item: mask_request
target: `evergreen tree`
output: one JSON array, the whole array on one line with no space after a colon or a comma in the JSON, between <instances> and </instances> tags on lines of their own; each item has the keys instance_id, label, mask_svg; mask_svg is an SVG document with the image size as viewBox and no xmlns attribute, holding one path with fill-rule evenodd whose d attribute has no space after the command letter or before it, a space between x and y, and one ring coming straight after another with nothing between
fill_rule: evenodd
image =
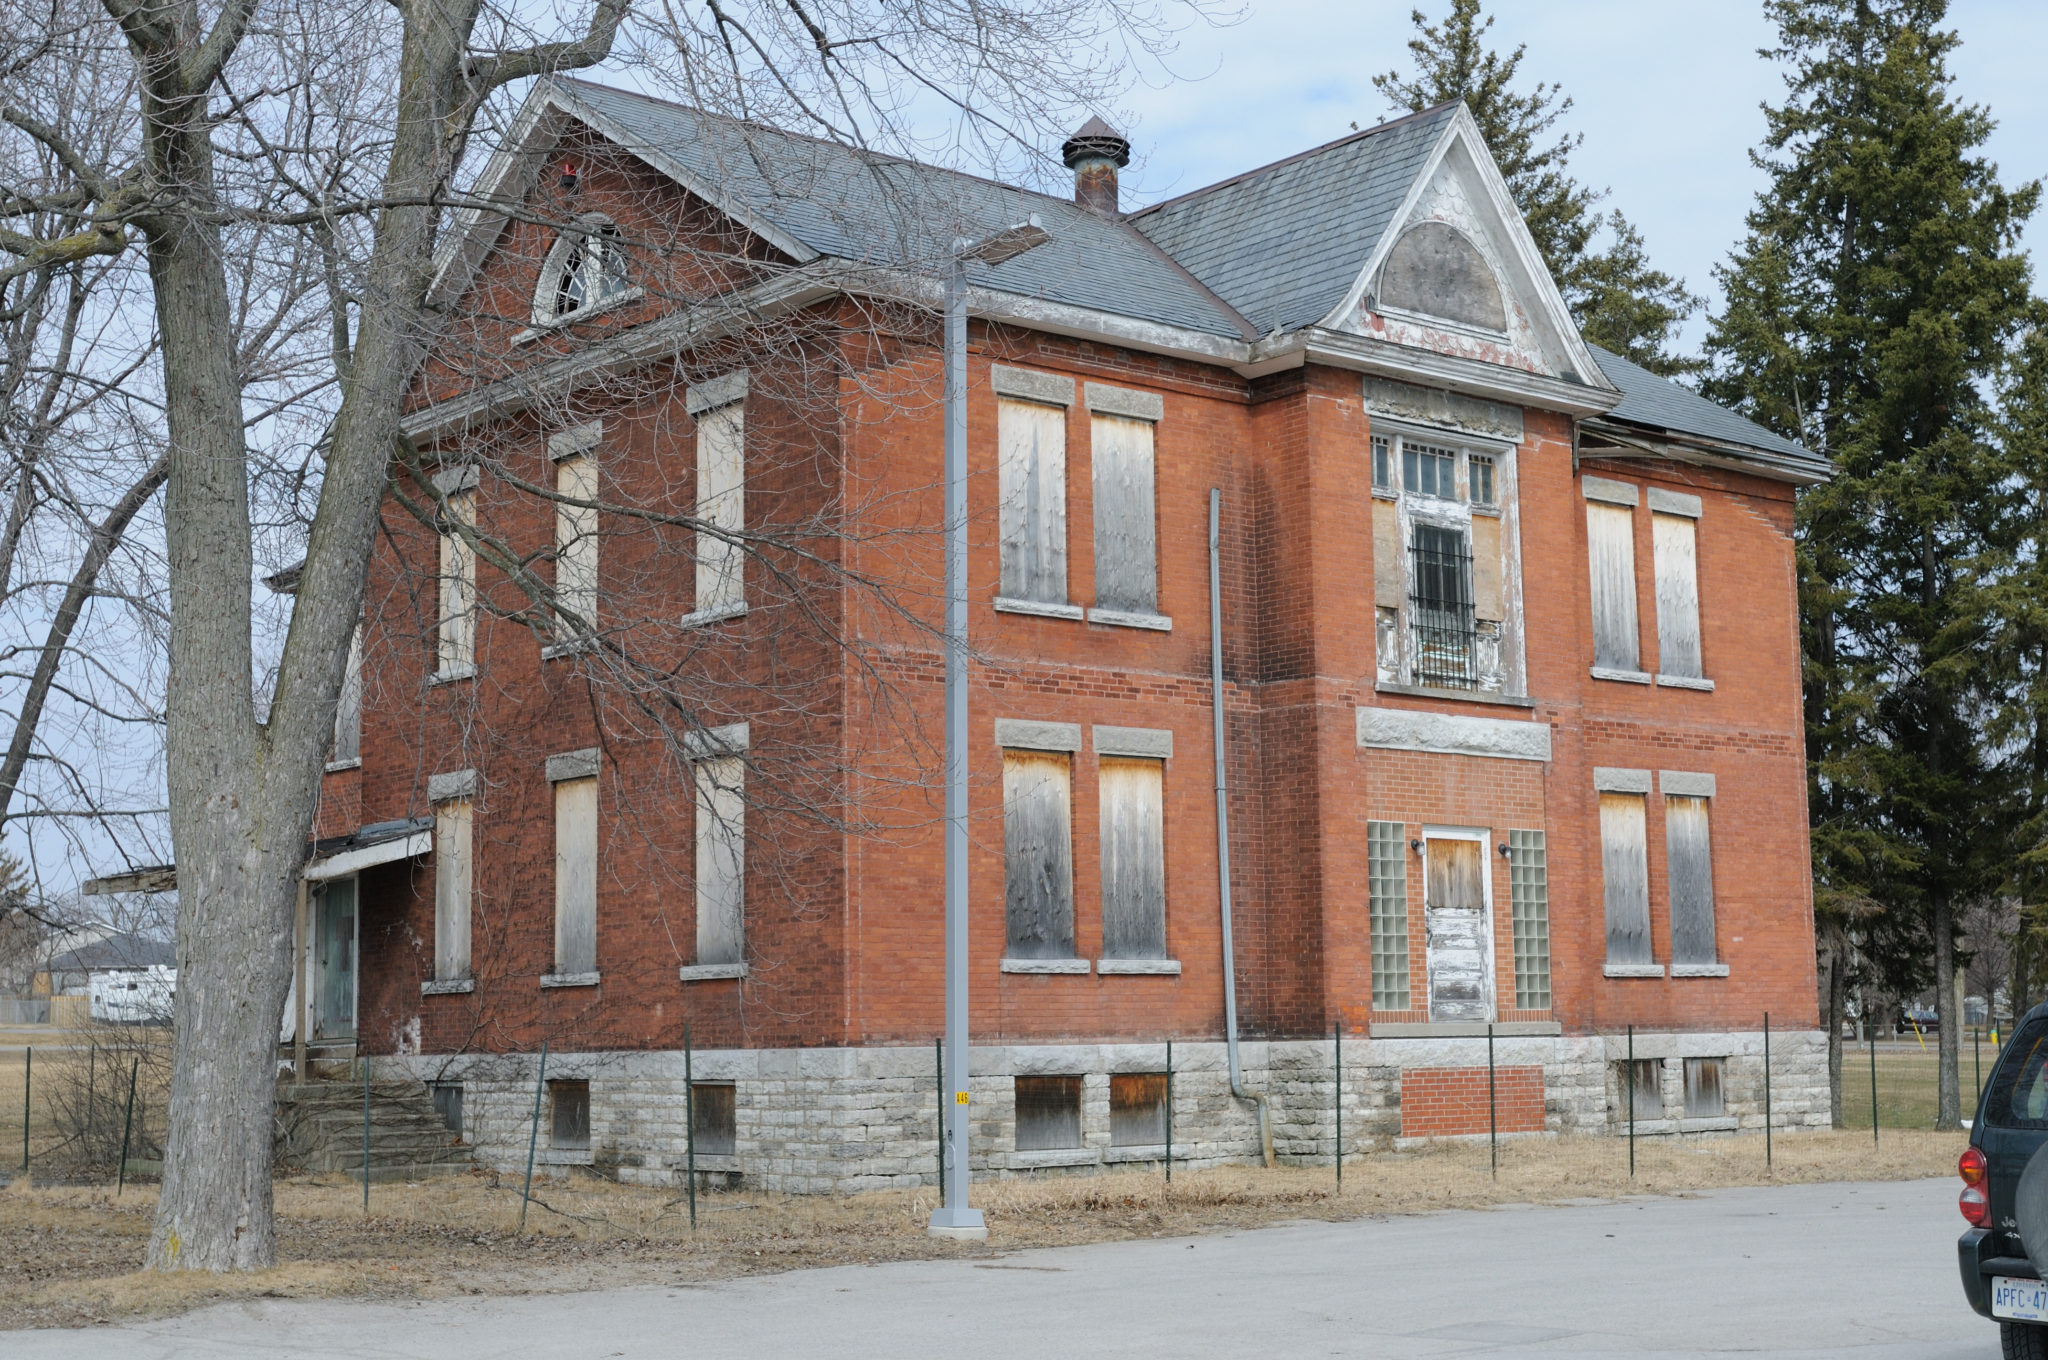
<instances>
[{"instance_id":1,"label":"evergreen tree","mask_svg":"<svg viewBox=\"0 0 2048 1360\"><path fill-rule=\"evenodd\" d=\"M2038 201L2038 185L2008 191L1979 151L1993 126L1984 110L1952 96L1945 0L1767 0L1788 88L1753 159L1770 179L1748 217L1744 240L1720 275L1728 298L1706 344L1714 369L1708 392L1831 457L1835 478L1801 493L1797 523L1816 904L1834 978L1847 966L1841 938L1859 928L1867 951L1904 936L1922 942L1941 1020L1939 1126L1956 1128L1960 1112L1954 937L1963 906L2000 886L2005 761L1979 720L1999 702L1998 668L1987 661L1984 598L2009 510L1991 393L2030 311L2030 273L2016 236ZM1839 1121L1840 986L1831 986L1828 1022ZM1884 929L1856 925L1854 912L1883 911Z\"/></svg>"},{"instance_id":2,"label":"evergreen tree","mask_svg":"<svg viewBox=\"0 0 2048 1360\"><path fill-rule=\"evenodd\" d=\"M1515 86L1525 46L1504 57L1487 45L1493 17L1483 13L1483 0L1454 0L1443 23L1431 26L1422 10L1411 12L1418 35L1407 44L1415 63L1412 77L1396 71L1374 77L1374 85L1395 107L1417 111L1459 98L1466 102L1548 267L1586 339L1667 376L1698 371L1703 365L1670 352L1678 326L1702 305L1679 280L1650 266L1642 237L1618 210L1603 215L1595 209L1607 194L1581 184L1569 174L1569 158L1582 142L1582 134L1558 132L1556 126L1573 105L1557 86L1539 83L1525 93Z\"/></svg>"}]
</instances>

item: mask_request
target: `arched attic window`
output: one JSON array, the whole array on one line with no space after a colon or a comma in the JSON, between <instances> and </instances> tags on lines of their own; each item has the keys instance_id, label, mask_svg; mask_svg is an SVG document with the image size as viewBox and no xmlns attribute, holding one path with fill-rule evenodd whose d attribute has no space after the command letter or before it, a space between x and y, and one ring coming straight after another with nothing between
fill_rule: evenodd
<instances>
[{"instance_id":1,"label":"arched attic window","mask_svg":"<svg viewBox=\"0 0 2048 1360\"><path fill-rule=\"evenodd\" d=\"M1441 222L1425 222L1407 231L1394 245L1382 272L1378 300L1384 306L1498 332L1507 330L1501 291L1488 264L1473 243L1455 229Z\"/></svg>"},{"instance_id":2,"label":"arched attic window","mask_svg":"<svg viewBox=\"0 0 2048 1360\"><path fill-rule=\"evenodd\" d=\"M545 259L534 299L534 324L551 325L595 309L629 291L624 245L617 226L602 216L593 215L562 231Z\"/></svg>"}]
</instances>

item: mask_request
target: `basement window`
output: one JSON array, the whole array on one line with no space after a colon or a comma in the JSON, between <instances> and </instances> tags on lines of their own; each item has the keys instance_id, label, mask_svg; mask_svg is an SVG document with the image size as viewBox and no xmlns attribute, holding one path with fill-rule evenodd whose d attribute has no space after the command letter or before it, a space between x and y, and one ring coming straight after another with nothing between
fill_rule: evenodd
<instances>
[{"instance_id":1,"label":"basement window","mask_svg":"<svg viewBox=\"0 0 2048 1360\"><path fill-rule=\"evenodd\" d=\"M1014 1079L1015 1110L1015 1145L1018 1152L1081 1148L1081 1111L1082 1077L1073 1076L1019 1076Z\"/></svg>"},{"instance_id":2,"label":"basement window","mask_svg":"<svg viewBox=\"0 0 2048 1360\"><path fill-rule=\"evenodd\" d=\"M556 1080L548 1083L551 1109L550 1147L557 1150L586 1151L590 1148L590 1089L588 1080Z\"/></svg>"},{"instance_id":3,"label":"basement window","mask_svg":"<svg viewBox=\"0 0 2048 1360\"><path fill-rule=\"evenodd\" d=\"M1684 1087L1684 1116L1689 1119L1717 1118L1725 1113L1722 1079L1724 1059L1718 1058L1686 1058L1683 1065Z\"/></svg>"},{"instance_id":4,"label":"basement window","mask_svg":"<svg viewBox=\"0 0 2048 1360\"><path fill-rule=\"evenodd\" d=\"M1662 1083L1663 1059L1637 1059L1632 1062L1625 1061L1616 1064L1617 1084L1627 1084L1632 1099L1633 1117L1639 1122L1664 1118ZM1628 1118L1626 1110L1622 1118Z\"/></svg>"},{"instance_id":5,"label":"basement window","mask_svg":"<svg viewBox=\"0 0 2048 1360\"><path fill-rule=\"evenodd\" d=\"M458 1082L436 1082L431 1085L430 1090L435 1110L447 1128L459 1138L463 1135L464 1103L464 1086Z\"/></svg>"},{"instance_id":6,"label":"basement window","mask_svg":"<svg viewBox=\"0 0 2048 1360\"><path fill-rule=\"evenodd\" d=\"M691 1134L695 1152L700 1155L732 1155L736 1149L736 1086L731 1083L691 1083Z\"/></svg>"},{"instance_id":7,"label":"basement window","mask_svg":"<svg viewBox=\"0 0 2048 1360\"><path fill-rule=\"evenodd\" d=\"M1119 1073L1110 1076L1111 1141L1113 1146L1160 1146L1167 1141L1168 1079L1166 1073Z\"/></svg>"}]
</instances>

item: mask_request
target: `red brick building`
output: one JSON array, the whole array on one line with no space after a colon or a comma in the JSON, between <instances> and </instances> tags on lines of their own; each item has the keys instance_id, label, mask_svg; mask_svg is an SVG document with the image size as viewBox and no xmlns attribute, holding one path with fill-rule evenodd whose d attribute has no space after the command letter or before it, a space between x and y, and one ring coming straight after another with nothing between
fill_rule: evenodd
<instances>
[{"instance_id":1,"label":"red brick building","mask_svg":"<svg viewBox=\"0 0 2048 1360\"><path fill-rule=\"evenodd\" d=\"M1174 1155L1203 1161L1257 1156L1263 1116L1281 1158L1330 1157L1341 1103L1346 1153L1404 1138L1483 1133L1490 1028L1504 1131L1615 1128L1632 1087L1639 1132L1760 1124L1765 1013L1779 1124L1825 1122L1824 1048L1816 1024L1792 534L1794 492L1828 473L1819 458L1581 339L1463 106L1430 109L1135 213L1115 202L1124 143L1097 123L1066 144L1075 201L871 156L576 81L541 87L481 189L532 211L465 218L440 275L451 323L424 376L371 578L359 667L324 797L305 952L309 1033L436 1082L488 1157L524 1151L542 1043L548 1045L543 1157L666 1179L683 1163L686 1030L699 1167L800 1190L911 1182L935 1170L933 1049L941 1024L939 369L928 308L945 242L1037 216L1050 240L971 277L972 992L978 1162L995 1171L1158 1159L1165 1143L1166 1041L1172 1040ZM1222 705L1234 961L1224 959L1213 714ZM1234 965L1246 1101L1225 1080L1224 969ZM1210 492L1220 493L1220 638L1210 622Z\"/></svg>"}]
</instances>

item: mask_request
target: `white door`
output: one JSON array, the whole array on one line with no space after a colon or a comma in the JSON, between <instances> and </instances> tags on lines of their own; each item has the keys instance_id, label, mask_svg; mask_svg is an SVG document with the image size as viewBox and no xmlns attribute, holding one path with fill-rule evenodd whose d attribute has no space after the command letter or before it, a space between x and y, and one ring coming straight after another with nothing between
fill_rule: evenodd
<instances>
[{"instance_id":1,"label":"white door","mask_svg":"<svg viewBox=\"0 0 2048 1360\"><path fill-rule=\"evenodd\" d=\"M356 1032L356 1006L358 923L356 881L353 877L327 881L317 889L314 903L315 955L312 1037L317 1040L352 1039Z\"/></svg>"},{"instance_id":2,"label":"white door","mask_svg":"<svg viewBox=\"0 0 2048 1360\"><path fill-rule=\"evenodd\" d=\"M1431 837L1425 841L1425 917L1430 1021L1435 1022L1486 1022L1492 1018L1483 842L1477 839Z\"/></svg>"}]
</instances>

